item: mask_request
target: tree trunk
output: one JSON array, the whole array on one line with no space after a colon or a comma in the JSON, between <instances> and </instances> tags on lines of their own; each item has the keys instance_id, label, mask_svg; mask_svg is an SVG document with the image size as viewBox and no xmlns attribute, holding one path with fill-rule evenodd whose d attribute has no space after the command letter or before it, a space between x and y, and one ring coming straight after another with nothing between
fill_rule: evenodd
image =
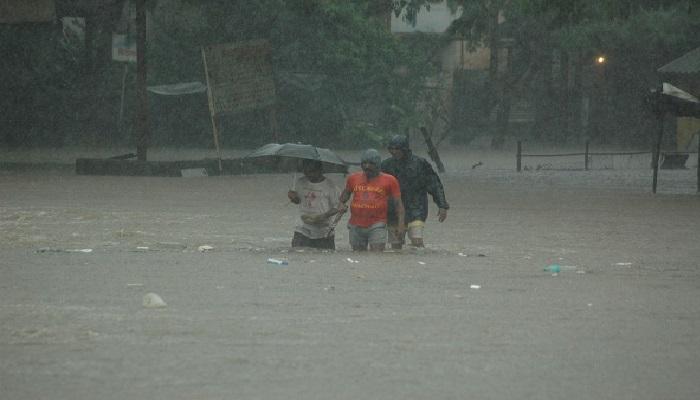
<instances>
[{"instance_id":1,"label":"tree trunk","mask_svg":"<svg viewBox=\"0 0 700 400\"><path fill-rule=\"evenodd\" d=\"M445 170L444 166L434 145L432 141L431 136L425 127L420 127L420 130L423 136L425 141L428 148L428 153L432 160L434 161L439 172L443 173Z\"/></svg>"}]
</instances>

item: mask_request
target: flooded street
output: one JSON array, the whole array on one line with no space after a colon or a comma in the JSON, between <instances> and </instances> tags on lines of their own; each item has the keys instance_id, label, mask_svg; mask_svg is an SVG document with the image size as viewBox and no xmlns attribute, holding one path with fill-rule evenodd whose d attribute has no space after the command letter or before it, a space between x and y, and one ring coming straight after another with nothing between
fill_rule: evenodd
<instances>
[{"instance_id":1,"label":"flooded street","mask_svg":"<svg viewBox=\"0 0 700 400\"><path fill-rule=\"evenodd\" d=\"M446 222L438 224L433 203L426 229L427 249L369 254L350 252L345 217L336 231L337 252L293 251L289 246L298 211L285 197L292 176L277 174L184 178L78 176L69 170L1 172L0 181L0 397L10 399L433 399L699 399L697 372L700 367L700 245L700 199L695 192L696 170L661 170L658 195L651 194L651 169L607 169L591 171L534 170L517 173L513 154L446 152L443 179L450 208ZM168 305L161 308L143 307L143 296L156 292ZM558 274L543 270L552 262L562 266ZM288 265L267 264L270 257L288 260ZM346 152L346 160L359 160L359 152ZM329 175L340 186L344 176Z\"/></svg>"}]
</instances>

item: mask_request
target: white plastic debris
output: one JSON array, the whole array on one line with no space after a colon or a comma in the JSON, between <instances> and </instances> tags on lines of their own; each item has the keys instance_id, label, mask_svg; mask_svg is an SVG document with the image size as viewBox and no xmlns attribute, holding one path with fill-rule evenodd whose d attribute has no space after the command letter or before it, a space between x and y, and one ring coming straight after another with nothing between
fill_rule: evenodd
<instances>
[{"instance_id":1,"label":"white plastic debris","mask_svg":"<svg viewBox=\"0 0 700 400\"><path fill-rule=\"evenodd\" d=\"M181 176L184 178L203 177L207 177L208 175L206 169L202 168L190 168L186 169L182 169L181 172Z\"/></svg>"},{"instance_id":2,"label":"white plastic debris","mask_svg":"<svg viewBox=\"0 0 700 400\"><path fill-rule=\"evenodd\" d=\"M205 252L210 251L214 249L214 247L209 245L202 245L198 247L198 251L203 252Z\"/></svg>"},{"instance_id":3,"label":"white plastic debris","mask_svg":"<svg viewBox=\"0 0 700 400\"><path fill-rule=\"evenodd\" d=\"M126 287L142 287L145 285L142 283L127 283Z\"/></svg>"},{"instance_id":4,"label":"white plastic debris","mask_svg":"<svg viewBox=\"0 0 700 400\"><path fill-rule=\"evenodd\" d=\"M633 264L630 262L617 262L619 263L615 263L614 265L619 266L630 266Z\"/></svg>"},{"instance_id":5,"label":"white plastic debris","mask_svg":"<svg viewBox=\"0 0 700 400\"><path fill-rule=\"evenodd\" d=\"M421 261L418 261L418 264L422 265L426 265L426 263Z\"/></svg>"},{"instance_id":6,"label":"white plastic debris","mask_svg":"<svg viewBox=\"0 0 700 400\"><path fill-rule=\"evenodd\" d=\"M473 289L479 289L482 287L479 285L472 284L471 286L470 284L470 288Z\"/></svg>"},{"instance_id":7,"label":"white plastic debris","mask_svg":"<svg viewBox=\"0 0 700 400\"><path fill-rule=\"evenodd\" d=\"M359 263L359 261L348 257L349 258L346 258L347 261L351 263Z\"/></svg>"},{"instance_id":8,"label":"white plastic debris","mask_svg":"<svg viewBox=\"0 0 700 400\"><path fill-rule=\"evenodd\" d=\"M147 308L162 308L167 306L167 305L159 295L155 293L147 293L143 298L143 306Z\"/></svg>"},{"instance_id":9,"label":"white plastic debris","mask_svg":"<svg viewBox=\"0 0 700 400\"><path fill-rule=\"evenodd\" d=\"M65 251L69 252L73 252L86 253L90 253L94 250L92 249L87 248L85 249L69 249Z\"/></svg>"},{"instance_id":10,"label":"white plastic debris","mask_svg":"<svg viewBox=\"0 0 700 400\"><path fill-rule=\"evenodd\" d=\"M466 257L467 255L461 252L459 252L458 255L462 257Z\"/></svg>"}]
</instances>

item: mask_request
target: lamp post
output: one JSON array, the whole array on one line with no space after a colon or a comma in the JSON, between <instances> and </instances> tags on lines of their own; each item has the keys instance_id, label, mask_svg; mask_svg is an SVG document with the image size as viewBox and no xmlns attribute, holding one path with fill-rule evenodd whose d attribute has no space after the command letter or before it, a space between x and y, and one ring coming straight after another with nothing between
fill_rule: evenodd
<instances>
[{"instance_id":1,"label":"lamp post","mask_svg":"<svg viewBox=\"0 0 700 400\"><path fill-rule=\"evenodd\" d=\"M599 53L594 60L594 87L592 103L594 123L592 132L600 142L605 142L605 133L603 130L608 121L608 108L606 72L607 57Z\"/></svg>"}]
</instances>

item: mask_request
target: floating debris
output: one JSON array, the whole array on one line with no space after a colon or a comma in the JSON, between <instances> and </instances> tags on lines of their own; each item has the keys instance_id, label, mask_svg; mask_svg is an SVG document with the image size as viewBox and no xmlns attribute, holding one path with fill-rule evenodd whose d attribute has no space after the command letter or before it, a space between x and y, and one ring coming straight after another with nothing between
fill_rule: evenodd
<instances>
[{"instance_id":1,"label":"floating debris","mask_svg":"<svg viewBox=\"0 0 700 400\"><path fill-rule=\"evenodd\" d=\"M559 273L561 270L561 266L557 264L548 264L544 269L544 271L555 273Z\"/></svg>"},{"instance_id":2,"label":"floating debris","mask_svg":"<svg viewBox=\"0 0 700 400\"><path fill-rule=\"evenodd\" d=\"M56 252L65 252L65 250L61 249L52 248L48 247L44 247L36 250L37 253Z\"/></svg>"},{"instance_id":3,"label":"floating debris","mask_svg":"<svg viewBox=\"0 0 700 400\"><path fill-rule=\"evenodd\" d=\"M155 247L163 249L170 249L183 250L187 248L187 245L182 243L174 242L160 242L156 243Z\"/></svg>"},{"instance_id":4,"label":"floating debris","mask_svg":"<svg viewBox=\"0 0 700 400\"><path fill-rule=\"evenodd\" d=\"M70 252L88 253L92 253L93 251L93 249L87 248L83 249L69 249L65 251Z\"/></svg>"},{"instance_id":5,"label":"floating debris","mask_svg":"<svg viewBox=\"0 0 700 400\"><path fill-rule=\"evenodd\" d=\"M93 252L93 249L85 248L87 249L61 249L46 247L35 250L38 253L53 252L57 252L78 253L89 253Z\"/></svg>"},{"instance_id":6,"label":"floating debris","mask_svg":"<svg viewBox=\"0 0 700 400\"><path fill-rule=\"evenodd\" d=\"M159 295L155 293L147 293L143 298L143 306L146 308L162 308L168 306Z\"/></svg>"}]
</instances>

